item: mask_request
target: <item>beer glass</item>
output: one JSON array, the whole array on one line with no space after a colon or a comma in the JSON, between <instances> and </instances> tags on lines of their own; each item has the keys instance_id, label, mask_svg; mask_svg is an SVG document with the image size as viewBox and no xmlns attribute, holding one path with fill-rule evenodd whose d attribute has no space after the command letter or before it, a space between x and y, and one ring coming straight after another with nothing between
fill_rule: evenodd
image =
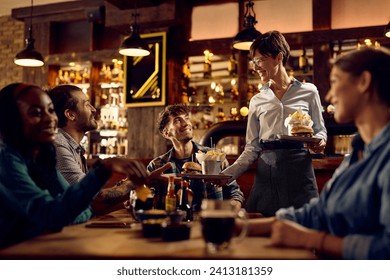
<instances>
[{"instance_id":1,"label":"beer glass","mask_svg":"<svg viewBox=\"0 0 390 280\"><path fill-rule=\"evenodd\" d=\"M247 230L247 215L245 209L237 209L236 202L228 200L221 200L203 199L201 204L200 219L202 227L202 234L206 244L206 253L214 253L220 251L228 250L230 247L235 227L235 219L238 218L244 221L242 230L237 240L241 240L246 236Z\"/></svg>"},{"instance_id":2,"label":"beer glass","mask_svg":"<svg viewBox=\"0 0 390 280\"><path fill-rule=\"evenodd\" d=\"M153 208L153 194L150 195L145 202L144 202L139 199L138 198L136 191L134 189L130 191L129 200L129 210L132 217L135 221L138 221L138 218L136 212L139 210L148 210Z\"/></svg>"}]
</instances>

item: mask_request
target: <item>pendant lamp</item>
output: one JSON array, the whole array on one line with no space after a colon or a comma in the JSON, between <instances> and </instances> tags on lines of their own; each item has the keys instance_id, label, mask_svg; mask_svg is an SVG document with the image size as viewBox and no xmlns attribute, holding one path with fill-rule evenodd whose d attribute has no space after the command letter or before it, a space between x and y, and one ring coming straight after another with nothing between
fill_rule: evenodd
<instances>
[{"instance_id":1,"label":"pendant lamp","mask_svg":"<svg viewBox=\"0 0 390 280\"><path fill-rule=\"evenodd\" d=\"M389 38L390 38L390 20L386 27L384 33L385 36Z\"/></svg>"},{"instance_id":2,"label":"pendant lamp","mask_svg":"<svg viewBox=\"0 0 390 280\"><path fill-rule=\"evenodd\" d=\"M249 50L251 45L253 42L261 33L255 29L254 25L257 23L256 16L253 8L254 4L252 1L248 1L246 5L246 10L244 16L244 29L242 30L234 37L232 46L236 49L241 50Z\"/></svg>"},{"instance_id":3,"label":"pendant lamp","mask_svg":"<svg viewBox=\"0 0 390 280\"><path fill-rule=\"evenodd\" d=\"M137 23L137 17L140 15L135 11L132 15L134 18L134 23L130 26L131 36L125 39L121 44L119 49L119 53L122 55L129 56L148 56L150 53L150 51L147 44L141 39L139 31L139 26Z\"/></svg>"},{"instance_id":4,"label":"pendant lamp","mask_svg":"<svg viewBox=\"0 0 390 280\"><path fill-rule=\"evenodd\" d=\"M18 53L16 55L14 59L14 63L20 66L27 67L39 67L44 65L44 61L42 56L39 52L35 50L34 43L35 41L32 36L32 24L33 4L33 0L31 0L30 19L30 24L28 30L29 36L25 40L26 44L26 48Z\"/></svg>"}]
</instances>

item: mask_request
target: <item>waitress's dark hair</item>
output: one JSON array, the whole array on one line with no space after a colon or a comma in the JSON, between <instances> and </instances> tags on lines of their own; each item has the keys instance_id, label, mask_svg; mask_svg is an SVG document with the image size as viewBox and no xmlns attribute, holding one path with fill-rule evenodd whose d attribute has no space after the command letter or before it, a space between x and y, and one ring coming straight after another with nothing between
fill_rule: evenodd
<instances>
[{"instance_id":1,"label":"waitress's dark hair","mask_svg":"<svg viewBox=\"0 0 390 280\"><path fill-rule=\"evenodd\" d=\"M280 53L282 53L283 57L282 65L283 63L284 67L287 63L290 53L290 47L285 38L279 31L270 31L260 35L252 44L250 48L250 57L253 59L256 51L265 56L270 56L274 58Z\"/></svg>"},{"instance_id":2,"label":"waitress's dark hair","mask_svg":"<svg viewBox=\"0 0 390 280\"><path fill-rule=\"evenodd\" d=\"M30 147L23 134L23 123L17 103L18 99L29 92L34 89L44 92L41 88L35 85L22 83L14 83L6 86L0 90L0 135L4 144L15 149L27 158L29 158L29 151ZM54 144L42 144L39 154L35 160L29 159L27 163L30 175L37 185L44 189L49 186L56 175L55 169L56 161L56 156ZM47 180L48 174L52 174L53 178Z\"/></svg>"},{"instance_id":3,"label":"waitress's dark hair","mask_svg":"<svg viewBox=\"0 0 390 280\"><path fill-rule=\"evenodd\" d=\"M390 64L390 50L385 48L364 48L359 50L355 50L342 55L334 62L334 66L338 67L342 71L346 72L355 77L360 76L364 71L368 71L372 77L370 88L377 91L377 93L381 100L385 101L390 108L390 88L389 84Z\"/></svg>"}]
</instances>

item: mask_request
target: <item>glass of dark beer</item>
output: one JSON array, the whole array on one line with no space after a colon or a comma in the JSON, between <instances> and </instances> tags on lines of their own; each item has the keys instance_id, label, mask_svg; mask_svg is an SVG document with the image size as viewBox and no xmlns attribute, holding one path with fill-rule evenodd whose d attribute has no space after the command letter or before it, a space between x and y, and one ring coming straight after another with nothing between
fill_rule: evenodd
<instances>
[{"instance_id":1,"label":"glass of dark beer","mask_svg":"<svg viewBox=\"0 0 390 280\"><path fill-rule=\"evenodd\" d=\"M206 244L206 249L207 253L214 253L220 251L229 250L234 233L235 223L235 219L239 218L244 220L244 226L238 238L239 241L246 236L247 228L247 215L245 209L237 209L234 201L226 200L221 200L203 199L201 206L200 216L200 220L202 227L202 234Z\"/></svg>"}]
</instances>

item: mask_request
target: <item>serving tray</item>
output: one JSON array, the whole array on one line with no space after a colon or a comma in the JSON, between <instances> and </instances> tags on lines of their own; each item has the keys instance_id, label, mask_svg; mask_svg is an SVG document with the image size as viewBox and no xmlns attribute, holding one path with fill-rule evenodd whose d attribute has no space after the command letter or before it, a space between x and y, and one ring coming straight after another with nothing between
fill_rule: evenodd
<instances>
[{"instance_id":1,"label":"serving tray","mask_svg":"<svg viewBox=\"0 0 390 280\"><path fill-rule=\"evenodd\" d=\"M321 138L313 137L306 137L298 136L284 135L278 134L277 137L277 139L284 140L296 141L308 143L319 143L321 140Z\"/></svg>"},{"instance_id":2,"label":"serving tray","mask_svg":"<svg viewBox=\"0 0 390 280\"><path fill-rule=\"evenodd\" d=\"M219 174L214 175L204 174L177 174L177 176L190 179L195 179L212 180L225 179L229 179L233 176L229 175Z\"/></svg>"}]
</instances>

